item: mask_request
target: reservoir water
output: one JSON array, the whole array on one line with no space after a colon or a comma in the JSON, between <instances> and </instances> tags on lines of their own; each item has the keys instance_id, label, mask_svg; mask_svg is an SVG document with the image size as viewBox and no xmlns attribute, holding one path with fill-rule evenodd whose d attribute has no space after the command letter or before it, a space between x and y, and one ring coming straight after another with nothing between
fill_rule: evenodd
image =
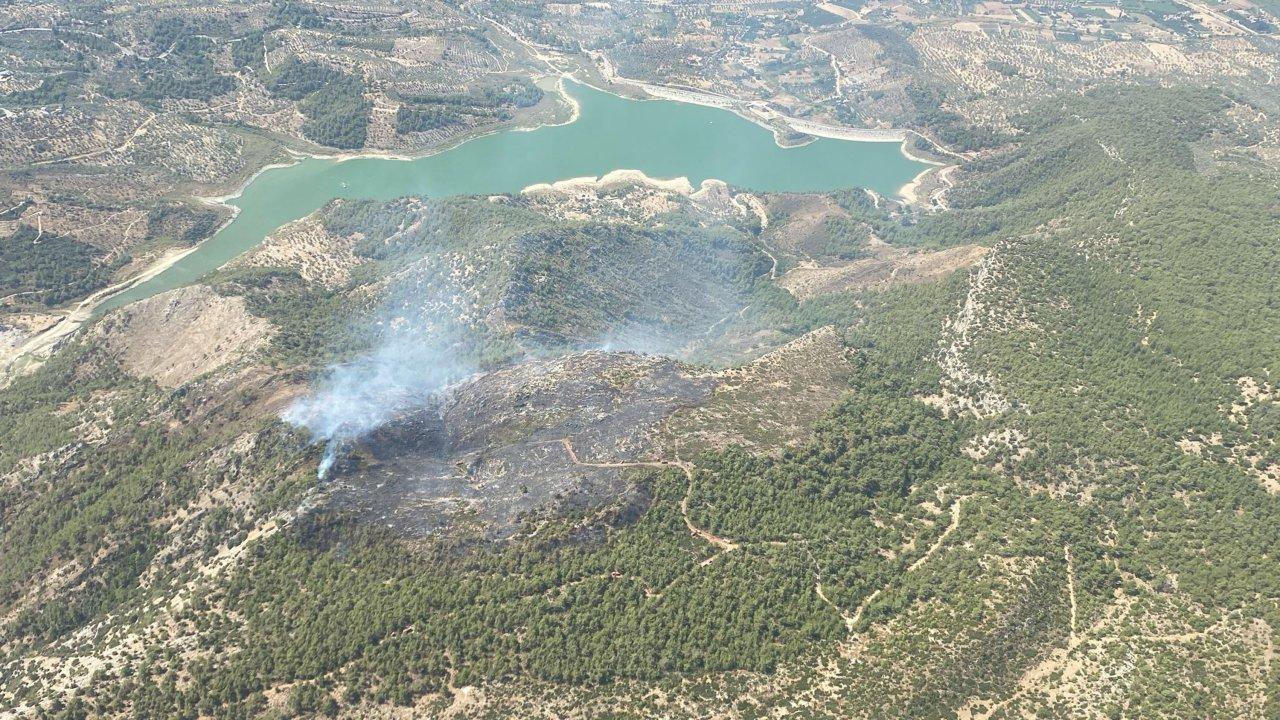
<instances>
[{"instance_id":1,"label":"reservoir water","mask_svg":"<svg viewBox=\"0 0 1280 720\"><path fill-rule=\"evenodd\" d=\"M261 173L230 204L240 209L237 218L161 274L107 300L99 309L109 309L192 283L262 242L271 232L318 209L335 198L384 200L409 195L436 197L454 195L515 193L532 184L589 176L600 176L617 169L634 169L661 180L686 176L696 188L704 179L715 178L741 188L764 191L820 191L863 186L891 196L927 166L906 157L895 142L859 142L822 138L801 147L779 148L771 132L726 110L664 100L631 100L565 80L566 91L580 104L580 116L572 123L523 131L506 131L473 139L444 152L411 160L379 158L311 159Z\"/></svg>"}]
</instances>

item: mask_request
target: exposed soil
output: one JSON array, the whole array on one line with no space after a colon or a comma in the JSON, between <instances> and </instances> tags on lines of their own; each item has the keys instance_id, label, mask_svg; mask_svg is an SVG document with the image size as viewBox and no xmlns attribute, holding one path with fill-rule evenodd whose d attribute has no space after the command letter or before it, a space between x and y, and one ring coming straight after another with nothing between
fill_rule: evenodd
<instances>
[{"instance_id":1,"label":"exposed soil","mask_svg":"<svg viewBox=\"0 0 1280 720\"><path fill-rule=\"evenodd\" d=\"M801 265L783 275L778 283L798 299L806 300L817 296L854 290L879 289L899 284L915 284L931 282L944 277L959 269L972 266L986 254L987 248L974 245L968 245L937 251L904 251L882 244L874 257L837 265Z\"/></svg>"},{"instance_id":2,"label":"exposed soil","mask_svg":"<svg viewBox=\"0 0 1280 720\"><path fill-rule=\"evenodd\" d=\"M152 379L162 386L170 388L181 386L200 376L239 360L266 343L271 333L270 323L248 313L243 298L219 296L206 286L197 285L170 291L125 307L114 314L98 329L105 346L117 355L125 369L134 374Z\"/></svg>"}]
</instances>

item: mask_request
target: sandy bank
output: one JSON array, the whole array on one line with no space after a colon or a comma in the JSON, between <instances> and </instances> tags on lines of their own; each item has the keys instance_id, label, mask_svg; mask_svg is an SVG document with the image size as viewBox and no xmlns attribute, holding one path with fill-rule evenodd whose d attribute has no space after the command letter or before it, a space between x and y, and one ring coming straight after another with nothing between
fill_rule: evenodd
<instances>
[{"instance_id":1,"label":"sandy bank","mask_svg":"<svg viewBox=\"0 0 1280 720\"><path fill-rule=\"evenodd\" d=\"M197 244L188 248L172 249L137 275L98 291L83 300L53 325L27 339L24 343L0 356L0 387L6 386L13 377L27 369L34 369L62 343L93 317L94 313L101 304L116 295L155 277L198 248Z\"/></svg>"},{"instance_id":2,"label":"sandy bank","mask_svg":"<svg viewBox=\"0 0 1280 720\"><path fill-rule=\"evenodd\" d=\"M518 132L530 132L547 127L557 127L571 124L577 121L581 115L581 103L570 94L565 86L565 79L572 79L571 74L565 73L556 76L553 87L562 102L570 108L570 117L563 122L557 123L545 123L537 125L514 127L511 131ZM537 84L542 88L542 81L548 79L548 75L538 79Z\"/></svg>"},{"instance_id":3,"label":"sandy bank","mask_svg":"<svg viewBox=\"0 0 1280 720\"><path fill-rule=\"evenodd\" d=\"M947 174L959 166L955 164L949 164L913 153L909 139L910 134L915 134L931 144L936 144L931 140L911 130L901 146L901 153L910 160L930 165L919 173L909 182L899 189L898 194L901 200L906 204L918 204L922 200L917 196L925 180L932 173L936 173L944 182ZM944 151L946 148L938 148Z\"/></svg>"},{"instance_id":4,"label":"sandy bank","mask_svg":"<svg viewBox=\"0 0 1280 720\"><path fill-rule=\"evenodd\" d=\"M687 177L668 179L653 178L638 170L630 169L619 169L598 177L590 176L563 180L550 183L538 183L522 188L520 194L557 193L568 193L586 191L595 191L639 185L647 186L688 196L696 192ZM706 180L703 184L711 183L720 181Z\"/></svg>"},{"instance_id":5,"label":"sandy bank","mask_svg":"<svg viewBox=\"0 0 1280 720\"><path fill-rule=\"evenodd\" d=\"M694 89L660 85L632 79L620 75L609 66L601 74L608 81L637 88L653 98L711 107L731 112L773 133L777 145L784 148L800 146L807 143L784 143L780 135L780 129L770 122L777 121L792 131L818 137L859 142L895 142L903 144L903 152L909 159L918 159L908 153L905 146L913 131L900 129L857 128L827 124L789 116L775 111L765 103L746 101L723 95ZM607 88L602 88L574 76L574 80L599 90L623 97Z\"/></svg>"}]
</instances>

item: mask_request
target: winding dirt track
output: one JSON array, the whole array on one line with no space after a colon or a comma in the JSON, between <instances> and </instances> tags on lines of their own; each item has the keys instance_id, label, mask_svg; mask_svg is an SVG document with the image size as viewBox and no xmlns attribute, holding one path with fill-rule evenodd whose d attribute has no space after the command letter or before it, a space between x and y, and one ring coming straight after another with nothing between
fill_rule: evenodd
<instances>
[{"instance_id":1,"label":"winding dirt track","mask_svg":"<svg viewBox=\"0 0 1280 720\"><path fill-rule=\"evenodd\" d=\"M569 438L561 438L558 442L562 445L572 463L579 466L601 468L644 468L665 469L678 466L685 474L689 483L680 504L681 515L690 534L718 548L720 552L702 561L701 566L708 565L723 553L739 549L741 544L731 539L716 535L694 524L689 515L689 501L692 494L695 468L692 463L664 459L648 461L608 462L587 462L579 457ZM946 540L960 524L962 507L968 496L957 498L952 505L950 523L923 555L907 568L908 573L917 570L932 558L943 546ZM814 577L816 594L827 604L839 612L848 630L852 632L869 606L885 589L879 588L863 599L852 615L847 614L826 596L818 573L815 569Z\"/></svg>"},{"instance_id":2,"label":"winding dirt track","mask_svg":"<svg viewBox=\"0 0 1280 720\"><path fill-rule=\"evenodd\" d=\"M123 152L129 149L136 140L146 134L148 128L158 116L154 113L140 124L133 134L120 145L113 148L104 148L97 150L57 159L44 160L32 163L33 166L38 166L68 162L73 162L111 153Z\"/></svg>"},{"instance_id":3,"label":"winding dirt track","mask_svg":"<svg viewBox=\"0 0 1280 720\"><path fill-rule=\"evenodd\" d=\"M698 537L721 550L722 552L736 550L740 547L739 543L716 535L696 526L689 517L688 508L689 499L693 488L694 466L688 462L664 460L623 462L587 462L580 459L569 438L563 438L559 441L565 449L571 461L576 465L587 467L608 468L632 468L641 467L663 469L671 467L678 467L685 473L688 483L685 494L680 505L681 515L691 535ZM709 564L716 556L703 561L703 565Z\"/></svg>"},{"instance_id":4,"label":"winding dirt track","mask_svg":"<svg viewBox=\"0 0 1280 720\"><path fill-rule=\"evenodd\" d=\"M969 497L965 496L956 499L951 508L951 521L949 525L928 549L925 553L908 567L906 572L910 573L920 568L934 556L943 545L948 536L954 531L960 522L962 505ZM877 589L863 599L852 616L842 615L848 628L852 630L861 619L864 612L877 597L882 593L885 587Z\"/></svg>"}]
</instances>

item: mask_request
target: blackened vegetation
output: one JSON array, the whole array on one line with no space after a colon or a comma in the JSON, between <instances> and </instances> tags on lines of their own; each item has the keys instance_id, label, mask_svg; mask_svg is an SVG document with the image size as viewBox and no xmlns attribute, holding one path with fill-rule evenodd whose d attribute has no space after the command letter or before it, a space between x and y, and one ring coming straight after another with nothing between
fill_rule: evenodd
<instances>
[{"instance_id":1,"label":"blackened vegetation","mask_svg":"<svg viewBox=\"0 0 1280 720\"><path fill-rule=\"evenodd\" d=\"M673 361L627 353L594 352L543 361L529 361L466 381L433 396L360 441L332 475L331 507L353 512L371 525L388 528L400 536L419 537L437 534L442 528L473 525L489 537L509 537L533 516L562 515L622 502L635 489L623 464L643 459L651 450L650 434L675 410L705 402L716 382L692 374Z\"/></svg>"},{"instance_id":2,"label":"blackened vegetation","mask_svg":"<svg viewBox=\"0 0 1280 720\"><path fill-rule=\"evenodd\" d=\"M519 676L593 685L624 678L658 679L672 674L745 669L769 671L817 643L835 640L845 632L840 618L813 592L813 552L819 552L825 572L860 577L838 601L855 605L874 583L889 579L909 558L888 562L876 550L902 539L875 527L862 511L851 516L846 508L872 499L888 508L905 508L904 482L936 483L955 470L927 469L880 491L853 484L833 489L830 505L811 503L809 492L788 480L798 472L815 473L845 453L830 454L848 429L833 421L814 444L765 464L766 477L774 478L772 513L786 526L785 542L749 544L704 564L717 549L688 533L679 510L690 480L678 469L634 469L650 503L641 515L622 502L612 524L584 533L585 514L545 520L534 539L476 546L464 554L448 543L406 550L385 527L346 523L341 515L320 517L264 547L250 569L233 579L217 600L246 619L241 652L196 663L191 691L137 684L138 707L157 708L191 702L238 716L260 702L259 687L335 673L350 699L409 704L422 694L442 691L451 670L458 685ZM862 409L865 414L889 414L871 434L890 440L901 423L920 428L913 445L954 451L954 432L923 406L909 402ZM695 473L693 504L700 522L719 514L701 498L702 487L723 498L754 477L726 465ZM857 474L864 460L852 460L843 471ZM215 631L203 643L224 643ZM585 442L579 455L596 452Z\"/></svg>"},{"instance_id":3,"label":"blackened vegetation","mask_svg":"<svg viewBox=\"0 0 1280 720\"><path fill-rule=\"evenodd\" d=\"M1070 629L1066 593L1077 599L1081 632L1127 614L1116 593L1169 601L1171 626L1209 627L1220 617L1277 624L1280 505L1232 450L1263 442L1274 460L1275 407L1250 407L1248 426L1226 418L1244 377L1272 378L1280 352L1276 191L1251 165L1196 165L1193 147L1216 133L1230 137L1221 96L1127 88L1058 98L1017 121L1025 135L1016 146L969 165L967 180L949 195L953 209L904 224L853 193L839 197L846 210L890 241L923 246L975 242L994 245L986 313L977 313L961 358L1019 406L1007 413L947 417L915 398L938 392L943 330L967 297L971 279L771 307L776 319L798 330L835 324L856 350L848 397L803 446L769 458L734 450L697 456L692 478L677 468L631 468L649 503L641 514L627 498L605 524L591 511L551 519L503 544L404 543L392 527L323 512L252 547L242 567L192 606L194 644L156 653L127 677L99 678L85 693L105 714L245 718L267 711L267 691L292 682L291 708L298 713L324 712L329 701L412 703L431 692L494 680L551 680L565 693L611 692L620 678L673 683L691 675L712 692L731 686L717 671L787 669L802 693L831 678L810 673L848 633L841 619L873 595L854 631L877 627L844 677L805 711L840 718L866 706L855 694L882 667L891 682L868 716L953 717L968 698L1011 696L1027 670L1065 644ZM5 486L0 537L6 609L33 575L68 557L98 559L91 587L111 590L138 567L127 538L190 496L190 465L208 445L162 434L162 424L146 424L154 395L115 422L135 433L87 452L70 473L46 468L30 494L22 483ZM566 255L583 268L601 264L583 231L510 226L531 218L483 201L459 200L430 224L410 232L411 213L393 213L379 224L375 205L351 205L332 225L369 228L362 257L409 263L456 243L486 243L479 230ZM0 471L71 442L75 425L59 408L107 387L126 393L135 387L115 378L77 377L78 365L59 358L6 393L0 407ZM554 425L557 388L513 380L523 394L477 393L478 419L508 408L508 443ZM1129 687L1098 714L1156 717L1204 716L1214 689L1170 693L1157 681L1155 690ZM100 600L23 617L32 636L61 637L84 616L100 616L122 597L104 592ZM964 452L972 440L1005 429L1019 430L1030 453L1000 471ZM256 309L270 313L296 280L262 275ZM580 281L547 258L527 263L525 278L550 277L572 292ZM740 549L724 552L687 531L681 506L699 526L734 538ZM371 448L348 468L352 482L387 462ZM574 450L589 462L627 455L602 452L575 435ZM1178 448L1188 435L1222 438L1195 455ZM908 532L893 523L950 500ZM230 416L199 424L228 433L248 420ZM924 564L912 567L950 526L955 529ZM545 298L522 288L532 318ZM1193 653L1215 653L1212 643L1177 643ZM435 453L392 427L387 437ZM421 438L453 437L433 421ZM578 419L579 434L610 424ZM1071 711L1044 705L1046 717L1072 717ZM1121 625L1117 636L1141 632L1139 624ZM465 461L450 472L484 471ZM676 244L649 237L656 252ZM266 469L254 481L288 476Z\"/></svg>"}]
</instances>

